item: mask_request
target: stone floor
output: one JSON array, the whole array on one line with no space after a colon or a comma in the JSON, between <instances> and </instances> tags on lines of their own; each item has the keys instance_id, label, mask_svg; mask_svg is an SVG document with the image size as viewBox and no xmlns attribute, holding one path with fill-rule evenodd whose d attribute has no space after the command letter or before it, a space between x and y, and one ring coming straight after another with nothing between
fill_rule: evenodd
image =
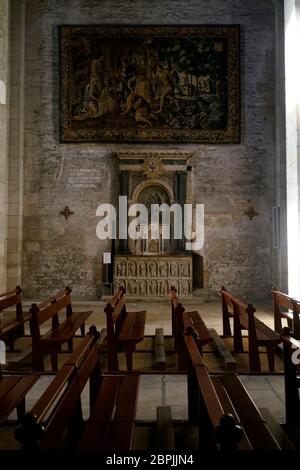
<instances>
[{"instance_id":1,"label":"stone floor","mask_svg":"<svg viewBox=\"0 0 300 470\"><path fill-rule=\"evenodd\" d=\"M182 375L151 375L141 375L139 398L137 412L137 419L151 421L156 419L156 406L167 405L171 406L173 419L187 419L187 390L186 377ZM241 379L252 398L259 408L267 408L279 424L285 421L283 379L281 375L240 375ZM153 335L157 327L162 327L166 335L171 334L170 305L168 301L146 301L131 300L128 304L128 310L147 310L147 318L146 335ZM184 302L186 309L199 311L208 328L215 328L218 333L222 334L220 301L205 302L198 299L189 299ZM94 310L88 324L94 324L100 329L105 326L104 302L74 302L74 310ZM27 397L27 409L29 410L53 378L52 376L42 376ZM267 302L255 303L257 310L257 316L267 324L273 328L272 306ZM84 416L88 417L88 385L83 392L83 400ZM13 414L10 418L16 418ZM0 448L2 448L0 437Z\"/></svg>"}]
</instances>

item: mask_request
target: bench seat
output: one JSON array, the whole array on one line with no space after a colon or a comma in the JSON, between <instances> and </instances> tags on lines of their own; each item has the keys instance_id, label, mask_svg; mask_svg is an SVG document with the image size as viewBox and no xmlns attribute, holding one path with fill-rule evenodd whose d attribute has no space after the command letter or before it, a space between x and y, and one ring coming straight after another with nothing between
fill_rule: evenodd
<instances>
[{"instance_id":1,"label":"bench seat","mask_svg":"<svg viewBox=\"0 0 300 470\"><path fill-rule=\"evenodd\" d=\"M261 321L257 318L254 319L256 329L257 339L263 345L267 342L273 341L277 344L281 341L280 338L276 332L271 329ZM249 322L247 318L243 316L240 320L241 325L244 330L249 330Z\"/></svg>"},{"instance_id":2,"label":"bench seat","mask_svg":"<svg viewBox=\"0 0 300 470\"><path fill-rule=\"evenodd\" d=\"M251 448L255 450L261 450L274 449L274 437L270 432L264 419L241 382L236 375L226 375L222 376L211 376L212 381L216 390L223 407L225 413L231 413L235 417L237 425L241 425L245 432L247 439L251 444Z\"/></svg>"},{"instance_id":3,"label":"bench seat","mask_svg":"<svg viewBox=\"0 0 300 470\"><path fill-rule=\"evenodd\" d=\"M3 323L5 324L0 325L0 339L4 338L7 335L9 335L13 333L18 329L23 327L25 322L29 321L31 317L31 313L26 313L28 314L23 314L23 320L15 320L11 322Z\"/></svg>"},{"instance_id":4,"label":"bench seat","mask_svg":"<svg viewBox=\"0 0 300 470\"><path fill-rule=\"evenodd\" d=\"M71 317L68 318L56 328L43 335L41 341L46 348L48 343L52 345L54 343L59 345L64 343L68 340L75 335L76 332L89 317L93 313L94 312L90 311L85 312L73 312Z\"/></svg>"},{"instance_id":5,"label":"bench seat","mask_svg":"<svg viewBox=\"0 0 300 470\"><path fill-rule=\"evenodd\" d=\"M81 396L85 385L89 380L90 408L95 402L95 398L98 394L101 383L101 368L99 360L100 349L106 332L102 330L99 334L93 325L73 353L67 360L46 389L41 395L30 411L24 417L21 424L15 431L15 437L21 444L22 449L54 449L61 445L61 439L66 429L67 447L73 449L77 447L83 431L84 425L82 414Z\"/></svg>"},{"instance_id":6,"label":"bench seat","mask_svg":"<svg viewBox=\"0 0 300 470\"><path fill-rule=\"evenodd\" d=\"M191 312L184 312L183 317L183 321L184 329L185 331L188 326L192 326L198 335L196 341L201 351L203 346L212 342L213 340L210 332L206 326L200 315L198 311L193 311Z\"/></svg>"},{"instance_id":7,"label":"bench seat","mask_svg":"<svg viewBox=\"0 0 300 470\"><path fill-rule=\"evenodd\" d=\"M67 342L69 351L73 352L73 339L77 330L80 328L82 337L85 335L85 322L93 312L92 311L82 312L73 312L71 300L71 288L67 286L65 290L45 300L39 304L32 304L30 311L31 316L30 323L32 338L32 354L33 370L44 370L43 352L50 353L52 370L57 372L58 366L58 354L62 344ZM41 325L49 320L51 320L51 328L46 334L41 334ZM64 308L66 315L66 319L60 323L59 315Z\"/></svg>"},{"instance_id":8,"label":"bench seat","mask_svg":"<svg viewBox=\"0 0 300 470\"><path fill-rule=\"evenodd\" d=\"M294 338L300 339L300 303L299 301L276 289L276 287L273 287L271 292L272 292L273 305L274 317L274 325L275 331L279 334L281 334L283 330L282 319L286 319L289 327L293 334Z\"/></svg>"},{"instance_id":9,"label":"bench seat","mask_svg":"<svg viewBox=\"0 0 300 470\"><path fill-rule=\"evenodd\" d=\"M199 449L215 449L219 444L222 450L236 449L243 450L280 449L279 444L269 429L264 419L236 374L230 373L221 373L209 374L195 340L193 330L189 328L184 335L184 339L188 360L188 408L189 422L199 425Z\"/></svg>"},{"instance_id":10,"label":"bench seat","mask_svg":"<svg viewBox=\"0 0 300 470\"><path fill-rule=\"evenodd\" d=\"M144 333L146 317L146 311L140 311L138 312L128 312L122 326L122 328L117 340L118 343L128 343L128 342L136 344L144 339Z\"/></svg>"},{"instance_id":11,"label":"bench seat","mask_svg":"<svg viewBox=\"0 0 300 470\"><path fill-rule=\"evenodd\" d=\"M133 360L133 352L139 342L143 341L144 337L145 324L146 320L146 311L132 312L127 312L126 306L125 293L125 289L120 287L111 300L106 306L104 310L106 314L107 326L107 341L108 363L108 371L119 371L118 350L121 346L125 351L127 370L132 372Z\"/></svg>"},{"instance_id":12,"label":"bench seat","mask_svg":"<svg viewBox=\"0 0 300 470\"><path fill-rule=\"evenodd\" d=\"M0 379L0 423L2 423L11 413L14 409L17 409L18 419L20 419L22 415L25 411L25 397L28 392L36 382L40 376L31 374L30 375L20 376L3 376Z\"/></svg>"},{"instance_id":13,"label":"bench seat","mask_svg":"<svg viewBox=\"0 0 300 470\"><path fill-rule=\"evenodd\" d=\"M102 380L101 388L97 397L89 419L86 425L79 447L82 450L131 450L134 430L134 423L136 412L137 399L139 384L139 376L133 375L128 376L104 376Z\"/></svg>"},{"instance_id":14,"label":"bench seat","mask_svg":"<svg viewBox=\"0 0 300 470\"><path fill-rule=\"evenodd\" d=\"M274 331L266 325L254 315L256 311L252 304L245 304L235 297L223 287L220 291L222 298L223 330L224 337L231 333L229 318L233 316L234 322L234 326L233 347L235 352L243 352L244 348L243 345L242 330L248 330L249 352L249 369L254 372L261 372L261 365L259 353L259 346L266 346L269 370L273 372L275 367L274 363L275 351L276 346L281 342L280 336Z\"/></svg>"},{"instance_id":15,"label":"bench seat","mask_svg":"<svg viewBox=\"0 0 300 470\"><path fill-rule=\"evenodd\" d=\"M4 311L15 307L15 319L9 319L8 321L2 322L0 320L0 340L1 340L8 344L10 350L13 351L14 349L14 341L16 337L24 336L25 332L24 324L31 318L31 315L27 313L25 315L23 312L21 290L20 286L17 286L15 290L1 294L0 295L0 315Z\"/></svg>"}]
</instances>

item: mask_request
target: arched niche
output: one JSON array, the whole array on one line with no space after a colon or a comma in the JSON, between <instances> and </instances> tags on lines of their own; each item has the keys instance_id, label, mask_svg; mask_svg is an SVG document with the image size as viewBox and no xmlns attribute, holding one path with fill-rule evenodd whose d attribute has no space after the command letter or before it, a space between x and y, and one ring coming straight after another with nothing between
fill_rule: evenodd
<instances>
[{"instance_id":1,"label":"arched niche","mask_svg":"<svg viewBox=\"0 0 300 470\"><path fill-rule=\"evenodd\" d=\"M134 189L132 193L131 198L129 201L129 204L133 204L139 202L140 194L144 192L145 190L149 188L153 188L153 192L158 187L163 189L167 195L168 197L168 201L167 203L171 205L175 202L176 202L174 192L172 187L166 182L159 179L153 179L155 178L144 181L143 181L137 185Z\"/></svg>"}]
</instances>

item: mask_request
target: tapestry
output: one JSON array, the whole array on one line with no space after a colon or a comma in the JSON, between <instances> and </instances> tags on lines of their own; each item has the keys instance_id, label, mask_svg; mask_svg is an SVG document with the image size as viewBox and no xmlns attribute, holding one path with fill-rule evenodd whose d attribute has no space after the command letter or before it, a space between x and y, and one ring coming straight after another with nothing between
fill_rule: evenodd
<instances>
[{"instance_id":1,"label":"tapestry","mask_svg":"<svg viewBox=\"0 0 300 470\"><path fill-rule=\"evenodd\" d=\"M239 25L227 26L60 26L60 138L62 142L89 142L96 141L119 142L189 142L212 143L238 143L240 138Z\"/></svg>"}]
</instances>

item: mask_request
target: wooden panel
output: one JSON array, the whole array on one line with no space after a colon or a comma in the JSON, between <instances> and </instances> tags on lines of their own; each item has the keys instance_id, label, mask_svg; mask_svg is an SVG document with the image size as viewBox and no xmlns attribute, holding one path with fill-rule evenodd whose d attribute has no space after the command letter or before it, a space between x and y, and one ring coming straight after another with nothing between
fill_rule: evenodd
<instances>
[{"instance_id":1,"label":"wooden panel","mask_svg":"<svg viewBox=\"0 0 300 470\"><path fill-rule=\"evenodd\" d=\"M122 376L105 376L102 381L102 385L97 397L89 419L86 425L80 444L79 448L87 450L102 450L105 448L105 444L109 428L109 424L113 418L115 410L115 407L119 392L122 380Z\"/></svg>"},{"instance_id":2,"label":"wooden panel","mask_svg":"<svg viewBox=\"0 0 300 470\"><path fill-rule=\"evenodd\" d=\"M274 436L271 433L267 426L263 421L259 423L254 423L244 424L243 427L246 433L252 444L253 450L280 450L280 447Z\"/></svg>"},{"instance_id":3,"label":"wooden panel","mask_svg":"<svg viewBox=\"0 0 300 470\"><path fill-rule=\"evenodd\" d=\"M275 344L281 342L280 336L257 318L255 318L255 324L257 333L257 337L258 341L271 341L275 343Z\"/></svg>"},{"instance_id":4,"label":"wooden panel","mask_svg":"<svg viewBox=\"0 0 300 470\"><path fill-rule=\"evenodd\" d=\"M107 437L109 430L109 422L96 422L88 421L83 433L79 446L79 450L92 451L92 450L96 451L100 451L105 449L105 445Z\"/></svg>"},{"instance_id":5,"label":"wooden panel","mask_svg":"<svg viewBox=\"0 0 300 470\"><path fill-rule=\"evenodd\" d=\"M283 307L288 309L293 310L293 307L290 296L279 291L276 291L272 290L273 297L275 301L278 306Z\"/></svg>"},{"instance_id":6,"label":"wooden panel","mask_svg":"<svg viewBox=\"0 0 300 470\"><path fill-rule=\"evenodd\" d=\"M115 412L114 416L114 420L117 421L124 420L122 421L134 420L136 413L137 400L139 385L139 376L130 375L122 378L122 381L120 387L119 395Z\"/></svg>"},{"instance_id":7,"label":"wooden panel","mask_svg":"<svg viewBox=\"0 0 300 470\"><path fill-rule=\"evenodd\" d=\"M0 379L0 403L3 398L18 382L20 378L21 377L4 377Z\"/></svg>"},{"instance_id":8,"label":"wooden panel","mask_svg":"<svg viewBox=\"0 0 300 470\"><path fill-rule=\"evenodd\" d=\"M212 381L223 408L226 414L231 413L235 419L237 425L241 425L240 420L235 408L233 404L230 399L230 398L219 377L215 376L211 376ZM252 450L253 448L246 435L245 434L242 440L238 445L238 450Z\"/></svg>"},{"instance_id":9,"label":"wooden panel","mask_svg":"<svg viewBox=\"0 0 300 470\"><path fill-rule=\"evenodd\" d=\"M13 306L20 302L20 295L19 295L15 293L14 294L6 298L0 299L0 311L5 310L5 309Z\"/></svg>"},{"instance_id":10,"label":"wooden panel","mask_svg":"<svg viewBox=\"0 0 300 470\"><path fill-rule=\"evenodd\" d=\"M189 315L192 320L193 325L196 330L198 333L202 345L210 343L212 340L212 338L207 328L198 311L194 311L190 312L184 312L184 317L186 313Z\"/></svg>"},{"instance_id":11,"label":"wooden panel","mask_svg":"<svg viewBox=\"0 0 300 470\"><path fill-rule=\"evenodd\" d=\"M75 409L79 402L80 396L82 390L79 385L79 380L76 374L74 378L58 401L54 409L51 413L46 425L46 430L40 443L40 448L45 449L51 449L56 447L65 428L70 419L74 414Z\"/></svg>"},{"instance_id":12,"label":"wooden panel","mask_svg":"<svg viewBox=\"0 0 300 470\"><path fill-rule=\"evenodd\" d=\"M199 366L206 367L196 344L192 336L188 335L184 335L184 339L191 362L192 362L193 366Z\"/></svg>"},{"instance_id":13,"label":"wooden panel","mask_svg":"<svg viewBox=\"0 0 300 470\"><path fill-rule=\"evenodd\" d=\"M75 312L56 328L43 336L41 340L43 344L54 342L65 342L71 337L75 335L75 333L93 312L89 311L90 312Z\"/></svg>"},{"instance_id":14,"label":"wooden panel","mask_svg":"<svg viewBox=\"0 0 300 470\"><path fill-rule=\"evenodd\" d=\"M29 375L27 376L21 377L11 390L2 397L1 402L1 410L0 419L2 420L6 417L8 417L11 412L19 405L27 393L31 388L37 380L39 376L35 375Z\"/></svg>"},{"instance_id":15,"label":"wooden panel","mask_svg":"<svg viewBox=\"0 0 300 470\"><path fill-rule=\"evenodd\" d=\"M236 409L242 424L251 423L264 422L264 420L256 406L245 388L237 376L233 375L225 375L220 377L220 381L221 380L230 398Z\"/></svg>"},{"instance_id":16,"label":"wooden panel","mask_svg":"<svg viewBox=\"0 0 300 470\"><path fill-rule=\"evenodd\" d=\"M39 423L43 421L55 402L57 398L68 383L69 380L75 371L74 366L64 365L52 382L49 385L45 391L41 396L38 401L34 406L30 412L37 417Z\"/></svg>"},{"instance_id":17,"label":"wooden panel","mask_svg":"<svg viewBox=\"0 0 300 470\"><path fill-rule=\"evenodd\" d=\"M90 418L88 422L106 422L111 420L113 416L114 410L115 405L119 391L120 385L122 380L122 376L104 376L102 382L101 388L96 400L95 404L92 410Z\"/></svg>"},{"instance_id":18,"label":"wooden panel","mask_svg":"<svg viewBox=\"0 0 300 470\"><path fill-rule=\"evenodd\" d=\"M122 327L121 332L118 337L118 342L124 342L129 341L137 342L142 341L144 337L144 333L146 317L146 311L139 312L127 312L126 318L123 323Z\"/></svg>"},{"instance_id":19,"label":"wooden panel","mask_svg":"<svg viewBox=\"0 0 300 470\"><path fill-rule=\"evenodd\" d=\"M40 325L44 323L44 322L48 320L57 313L69 304L69 296L65 295L66 296L49 306L42 310L40 310L37 316L39 326Z\"/></svg>"},{"instance_id":20,"label":"wooden panel","mask_svg":"<svg viewBox=\"0 0 300 470\"><path fill-rule=\"evenodd\" d=\"M79 368L89 353L91 347L95 341L95 338L93 334L87 333L87 334L80 342L76 349L72 354L64 363L64 365L71 365L77 368Z\"/></svg>"},{"instance_id":21,"label":"wooden panel","mask_svg":"<svg viewBox=\"0 0 300 470\"><path fill-rule=\"evenodd\" d=\"M56 299L56 301L58 300L66 295L66 291L64 290L56 294L41 302L37 305L40 310L44 309L48 304L52 304ZM69 298L71 297L69 296L68 296Z\"/></svg>"},{"instance_id":22,"label":"wooden panel","mask_svg":"<svg viewBox=\"0 0 300 470\"><path fill-rule=\"evenodd\" d=\"M133 437L134 429L134 421L125 421L117 422L113 421L110 425L109 430L106 441L105 448L106 451L112 451L116 450L121 451L130 450L132 446Z\"/></svg>"},{"instance_id":23,"label":"wooden panel","mask_svg":"<svg viewBox=\"0 0 300 470\"><path fill-rule=\"evenodd\" d=\"M197 381L210 418L213 427L219 426L220 420L224 413L224 410L217 394L214 387L211 379L206 369L207 368L196 366L195 369Z\"/></svg>"}]
</instances>

